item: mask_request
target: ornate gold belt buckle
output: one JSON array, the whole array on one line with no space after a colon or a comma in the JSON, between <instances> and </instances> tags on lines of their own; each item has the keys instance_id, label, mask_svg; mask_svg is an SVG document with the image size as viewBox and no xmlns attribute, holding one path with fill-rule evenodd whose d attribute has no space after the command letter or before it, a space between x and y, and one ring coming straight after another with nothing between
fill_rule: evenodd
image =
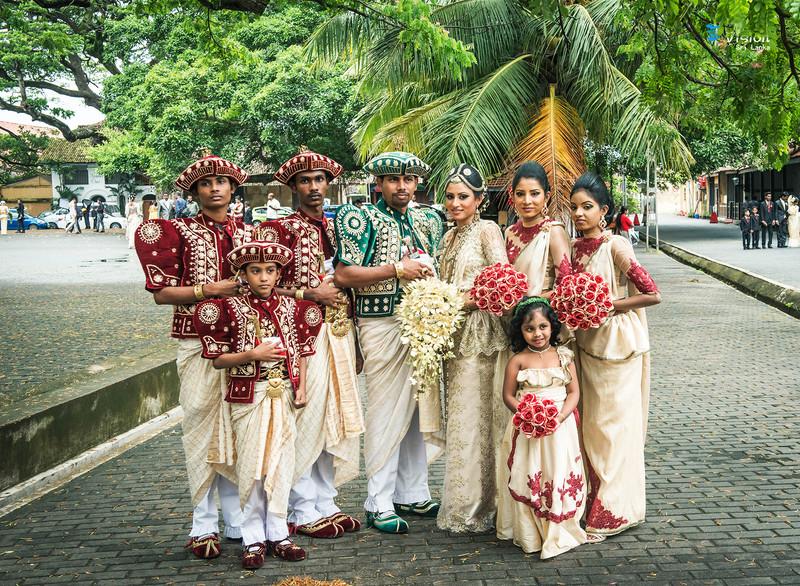
<instances>
[{"instance_id":1,"label":"ornate gold belt buckle","mask_svg":"<svg viewBox=\"0 0 800 586\"><path fill-rule=\"evenodd\" d=\"M273 368L268 371L267 378L267 395L271 398L279 398L282 396L284 389L284 382L280 368Z\"/></svg>"}]
</instances>

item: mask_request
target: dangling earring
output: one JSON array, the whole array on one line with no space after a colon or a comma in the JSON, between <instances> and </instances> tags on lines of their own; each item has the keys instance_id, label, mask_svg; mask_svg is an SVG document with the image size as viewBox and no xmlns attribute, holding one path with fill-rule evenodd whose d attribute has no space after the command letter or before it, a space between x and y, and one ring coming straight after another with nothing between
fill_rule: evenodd
<instances>
[{"instance_id":1,"label":"dangling earring","mask_svg":"<svg viewBox=\"0 0 800 586\"><path fill-rule=\"evenodd\" d=\"M599 226L601 230L605 230L606 229L607 223L605 217L604 217L600 219Z\"/></svg>"},{"instance_id":2,"label":"dangling earring","mask_svg":"<svg viewBox=\"0 0 800 586\"><path fill-rule=\"evenodd\" d=\"M547 201L543 207L542 212L543 217L546 218L548 217L548 204Z\"/></svg>"}]
</instances>

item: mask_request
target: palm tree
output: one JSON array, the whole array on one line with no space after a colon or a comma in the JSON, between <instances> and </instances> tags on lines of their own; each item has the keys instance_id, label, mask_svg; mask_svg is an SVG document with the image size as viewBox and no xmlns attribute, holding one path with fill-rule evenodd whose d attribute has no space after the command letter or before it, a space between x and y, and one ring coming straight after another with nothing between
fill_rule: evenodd
<instances>
[{"instance_id":1,"label":"palm tree","mask_svg":"<svg viewBox=\"0 0 800 586\"><path fill-rule=\"evenodd\" d=\"M662 119L645 104L639 91L615 62L609 50L622 33L613 26L621 0L592 0L585 4L561 5L550 14L536 14L528 8L528 2L517 0L457 0L442 2L432 10L429 19L472 50L476 64L456 73L436 62L435 52L415 50L403 42L403 26L392 21L348 12L339 14L317 29L309 42L308 56L323 63L349 58L367 104L356 119L353 141L362 159L383 150L400 148L418 153L434 167L432 183L441 181L449 168L463 161L472 163L490 175L507 173L523 161L534 158L546 167L554 188L556 213L565 213L571 183L585 169L583 142L587 136L597 143L615 145L630 161L652 159L666 170L687 171L694 159L676 128Z\"/></svg>"}]
</instances>

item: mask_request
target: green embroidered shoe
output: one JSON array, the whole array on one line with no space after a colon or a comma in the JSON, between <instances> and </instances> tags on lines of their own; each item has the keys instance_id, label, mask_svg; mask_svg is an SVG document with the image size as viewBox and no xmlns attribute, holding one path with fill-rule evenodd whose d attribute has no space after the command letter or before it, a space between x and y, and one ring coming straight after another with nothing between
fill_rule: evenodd
<instances>
[{"instance_id":1,"label":"green embroidered shoe","mask_svg":"<svg viewBox=\"0 0 800 586\"><path fill-rule=\"evenodd\" d=\"M382 532L394 534L403 534L408 533L408 523L403 519L393 512L377 513L366 511L366 521L367 527L373 527Z\"/></svg>"},{"instance_id":2,"label":"green embroidered shoe","mask_svg":"<svg viewBox=\"0 0 800 586\"><path fill-rule=\"evenodd\" d=\"M431 500L428 500L410 504L404 504L394 503L395 511L404 514L411 514L424 517L432 518L437 516L440 506L438 502Z\"/></svg>"}]
</instances>

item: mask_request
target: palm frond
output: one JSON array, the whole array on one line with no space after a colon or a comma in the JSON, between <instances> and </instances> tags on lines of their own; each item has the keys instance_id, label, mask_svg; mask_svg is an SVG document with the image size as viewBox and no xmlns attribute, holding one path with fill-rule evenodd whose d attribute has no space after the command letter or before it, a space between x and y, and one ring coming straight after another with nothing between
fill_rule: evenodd
<instances>
[{"instance_id":1,"label":"palm frond","mask_svg":"<svg viewBox=\"0 0 800 586\"><path fill-rule=\"evenodd\" d=\"M535 72L528 61L529 55L523 54L508 62L454 97L450 107L424 129L425 146L422 153L434 169L431 180L434 185L443 180L448 169L462 162L467 162L475 166L488 176L498 171L503 167L507 154L518 139L526 131L530 105L536 98L538 87L538 80Z\"/></svg>"},{"instance_id":2,"label":"palm frond","mask_svg":"<svg viewBox=\"0 0 800 586\"><path fill-rule=\"evenodd\" d=\"M568 7L567 15L564 19L564 30L566 34L560 37L557 44L555 61L558 69L559 82L577 79L582 83L593 86L594 90L608 97L609 91L608 87L613 74L613 63L598 29L590 14L585 7L579 4L574 4Z\"/></svg>"},{"instance_id":3,"label":"palm frond","mask_svg":"<svg viewBox=\"0 0 800 586\"><path fill-rule=\"evenodd\" d=\"M382 151L393 150L402 150L422 154L425 150L424 132L427 126L444 113L459 93L455 92L440 97L429 96L416 100L420 105L410 108L408 101L401 105L402 99L398 100L397 93L391 95L386 101L387 107L381 109L380 120L370 120L370 134L360 132L353 138L363 160Z\"/></svg>"},{"instance_id":4,"label":"palm frond","mask_svg":"<svg viewBox=\"0 0 800 586\"><path fill-rule=\"evenodd\" d=\"M304 51L304 55L308 61L319 65L331 66L343 60L360 62L372 42L380 35L386 28L358 14L346 11L333 17L319 26L308 39Z\"/></svg>"},{"instance_id":5,"label":"palm frond","mask_svg":"<svg viewBox=\"0 0 800 586\"><path fill-rule=\"evenodd\" d=\"M473 81L487 74L494 68L508 60L519 46L520 34L531 15L525 6L517 0L455 0L438 7L432 12L432 19L449 32L452 37L462 42L470 48L477 60L477 64L468 71L468 79Z\"/></svg>"},{"instance_id":6,"label":"palm frond","mask_svg":"<svg viewBox=\"0 0 800 586\"><path fill-rule=\"evenodd\" d=\"M621 0L592 0L586 4L586 9L592 20L597 28L603 32L612 30L615 19L622 8L622 4Z\"/></svg>"},{"instance_id":7,"label":"palm frond","mask_svg":"<svg viewBox=\"0 0 800 586\"><path fill-rule=\"evenodd\" d=\"M569 214L569 195L574 182L585 170L583 143L585 133L583 124L577 111L563 97L556 95L556 85L552 83L549 87L549 95L541 101L538 113L533 120L528 134L517 144L512 156L512 169L529 160L538 161L546 169L551 186L552 196L548 205L550 216L567 221Z\"/></svg>"}]
</instances>

